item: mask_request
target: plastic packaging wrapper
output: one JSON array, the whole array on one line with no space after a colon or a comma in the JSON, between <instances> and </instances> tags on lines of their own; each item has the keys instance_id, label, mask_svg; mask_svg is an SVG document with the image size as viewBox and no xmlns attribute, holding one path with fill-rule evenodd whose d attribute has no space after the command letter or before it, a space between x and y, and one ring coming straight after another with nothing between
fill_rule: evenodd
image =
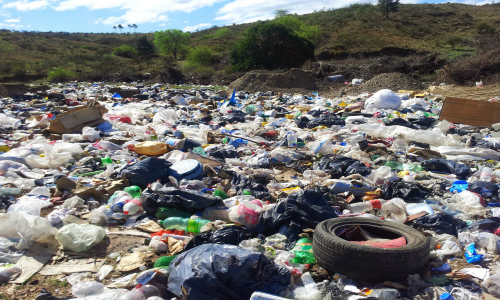
<instances>
[{"instance_id":1,"label":"plastic packaging wrapper","mask_svg":"<svg viewBox=\"0 0 500 300\"><path fill-rule=\"evenodd\" d=\"M142 155L154 156L163 154L167 152L168 151L166 143L162 143L153 141L147 141L145 142L138 143L134 145L134 151L139 154Z\"/></svg>"},{"instance_id":2,"label":"plastic packaging wrapper","mask_svg":"<svg viewBox=\"0 0 500 300\"><path fill-rule=\"evenodd\" d=\"M142 207L147 213L152 215L155 214L160 207L168 207L185 211L195 213L209 207L215 206L224 207L221 197L216 197L206 194L200 194L191 192L188 190L182 190L175 188L166 188L157 192L147 189L142 193L141 198Z\"/></svg>"},{"instance_id":3,"label":"plastic packaging wrapper","mask_svg":"<svg viewBox=\"0 0 500 300\"><path fill-rule=\"evenodd\" d=\"M299 193L288 195L287 198L279 202L272 208L265 211L261 214L260 222L254 230L256 232L265 232L267 235L279 232L288 237L290 243L294 243L303 229L308 228L313 228L322 221L328 219L337 217L337 212L326 202L329 200L319 188L302 191Z\"/></svg>"},{"instance_id":4,"label":"plastic packaging wrapper","mask_svg":"<svg viewBox=\"0 0 500 300\"><path fill-rule=\"evenodd\" d=\"M210 231L204 232L194 236L186 245L184 249L187 250L192 249L198 246L209 243L214 244L222 244L233 245L237 246L243 241L249 239L253 237L253 233L247 229L241 226L228 226L221 229L214 231Z\"/></svg>"},{"instance_id":5,"label":"plastic packaging wrapper","mask_svg":"<svg viewBox=\"0 0 500 300\"><path fill-rule=\"evenodd\" d=\"M483 259L483 255L477 254L477 252L474 244L468 244L470 245L466 246L464 255L467 261L467 263L472 263L479 262Z\"/></svg>"},{"instance_id":6,"label":"plastic packaging wrapper","mask_svg":"<svg viewBox=\"0 0 500 300\"><path fill-rule=\"evenodd\" d=\"M0 267L0 284L3 284L7 283L11 280L15 279L22 271L22 270L16 267Z\"/></svg>"},{"instance_id":7,"label":"plastic packaging wrapper","mask_svg":"<svg viewBox=\"0 0 500 300\"><path fill-rule=\"evenodd\" d=\"M220 300L248 300L254 291L260 291L276 295L287 288L290 284L291 274L287 269L277 266L261 253L253 252L231 245L205 244L180 254L172 263L169 269L168 290L179 297L193 299L209 299L216 298Z\"/></svg>"},{"instance_id":8,"label":"plastic packaging wrapper","mask_svg":"<svg viewBox=\"0 0 500 300\"><path fill-rule=\"evenodd\" d=\"M382 138L386 138L395 136L399 136L403 138L407 142L413 141L421 143L425 143L434 146L460 146L460 142L454 140L449 138L440 131L438 129L434 130L420 130L412 129L401 126L386 126L382 124L362 124L355 127L357 129L362 132L374 137Z\"/></svg>"},{"instance_id":9,"label":"plastic packaging wrapper","mask_svg":"<svg viewBox=\"0 0 500 300\"><path fill-rule=\"evenodd\" d=\"M16 245L16 249L29 249L34 241L53 235L57 232L57 229L53 228L50 222L44 218L36 216L28 215L24 213L15 211L17 212L5 213L0 213L0 228L3 228L0 232L0 237L11 239L20 239Z\"/></svg>"},{"instance_id":10,"label":"plastic packaging wrapper","mask_svg":"<svg viewBox=\"0 0 500 300\"><path fill-rule=\"evenodd\" d=\"M145 189L147 185L158 180L164 181L162 182L168 181L168 176L169 168L172 164L167 161L163 159L157 158L148 158L137 163L125 166L120 172L121 176L128 179L130 184L139 186L141 189Z\"/></svg>"},{"instance_id":11,"label":"plastic packaging wrapper","mask_svg":"<svg viewBox=\"0 0 500 300\"><path fill-rule=\"evenodd\" d=\"M482 287L487 290L488 293L495 297L500 297L500 272L492 275L481 284Z\"/></svg>"},{"instance_id":12,"label":"plastic packaging wrapper","mask_svg":"<svg viewBox=\"0 0 500 300\"><path fill-rule=\"evenodd\" d=\"M78 252L83 252L88 250L102 241L106 235L105 230L98 226L86 224L79 225L77 224L69 224L64 226L57 231L56 238L63 247L70 250Z\"/></svg>"}]
</instances>

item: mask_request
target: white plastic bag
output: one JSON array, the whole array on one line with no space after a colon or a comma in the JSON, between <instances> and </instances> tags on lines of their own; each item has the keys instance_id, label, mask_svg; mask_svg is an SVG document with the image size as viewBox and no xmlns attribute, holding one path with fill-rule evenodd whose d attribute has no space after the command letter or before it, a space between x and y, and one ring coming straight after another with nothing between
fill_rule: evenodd
<instances>
[{"instance_id":1,"label":"white plastic bag","mask_svg":"<svg viewBox=\"0 0 500 300\"><path fill-rule=\"evenodd\" d=\"M397 110L401 105L401 99L395 93L388 89L379 90L379 91L365 101L365 111L371 111L379 109L392 109Z\"/></svg>"},{"instance_id":2,"label":"white plastic bag","mask_svg":"<svg viewBox=\"0 0 500 300\"><path fill-rule=\"evenodd\" d=\"M92 142L93 142L100 139L101 138L98 131L91 127L84 127L82 130L82 134L83 138L84 138Z\"/></svg>"},{"instance_id":3,"label":"white plastic bag","mask_svg":"<svg viewBox=\"0 0 500 300\"><path fill-rule=\"evenodd\" d=\"M73 286L72 289L73 294L77 297L82 298L89 296L94 296L102 294L106 288L104 285L96 281L81 281Z\"/></svg>"},{"instance_id":4,"label":"white plastic bag","mask_svg":"<svg viewBox=\"0 0 500 300\"><path fill-rule=\"evenodd\" d=\"M106 235L105 229L94 225L84 224L80 225L76 224L68 224L61 228L56 234L56 238L63 247L72 251L81 252L89 250L103 240Z\"/></svg>"},{"instance_id":5,"label":"white plastic bag","mask_svg":"<svg viewBox=\"0 0 500 300\"><path fill-rule=\"evenodd\" d=\"M407 204L403 199L399 198L395 198L391 200L382 205L381 211L380 212L381 216L382 216L387 219L392 219L397 221L401 223L405 223L407 219L406 208Z\"/></svg>"},{"instance_id":6,"label":"white plastic bag","mask_svg":"<svg viewBox=\"0 0 500 300\"><path fill-rule=\"evenodd\" d=\"M483 207L480 201L480 197L476 194L469 191L463 191L460 193L456 194L450 199L442 200L448 207L454 210L462 212L466 216L471 217L477 215L484 215L488 212L487 208Z\"/></svg>"},{"instance_id":7,"label":"white plastic bag","mask_svg":"<svg viewBox=\"0 0 500 300\"><path fill-rule=\"evenodd\" d=\"M21 212L17 212L5 213L1 213L0 216L0 233L0 237L4 237L10 239L20 239L16 246L17 249L29 249L34 241L56 234L57 229L53 228L49 221L43 218L26 214Z\"/></svg>"}]
</instances>

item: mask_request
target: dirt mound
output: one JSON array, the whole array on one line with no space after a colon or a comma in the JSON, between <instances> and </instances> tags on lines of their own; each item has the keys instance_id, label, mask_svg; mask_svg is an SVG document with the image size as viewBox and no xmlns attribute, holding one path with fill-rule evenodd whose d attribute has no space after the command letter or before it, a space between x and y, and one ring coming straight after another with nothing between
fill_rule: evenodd
<instances>
[{"instance_id":1,"label":"dirt mound","mask_svg":"<svg viewBox=\"0 0 500 300\"><path fill-rule=\"evenodd\" d=\"M236 80L229 85L230 90L246 91L251 92L264 91L293 92L300 92L305 91L318 90L315 79L307 73L299 69L292 69L282 73L267 71L253 71L246 74L242 77Z\"/></svg>"},{"instance_id":2,"label":"dirt mound","mask_svg":"<svg viewBox=\"0 0 500 300\"><path fill-rule=\"evenodd\" d=\"M401 73L383 73L375 76L371 79L360 85L353 86L348 88L347 91L348 94L359 94L364 92L368 92L372 93L382 89L390 89L394 91L403 90L419 90L425 88L421 83L409 76L405 74Z\"/></svg>"}]
</instances>

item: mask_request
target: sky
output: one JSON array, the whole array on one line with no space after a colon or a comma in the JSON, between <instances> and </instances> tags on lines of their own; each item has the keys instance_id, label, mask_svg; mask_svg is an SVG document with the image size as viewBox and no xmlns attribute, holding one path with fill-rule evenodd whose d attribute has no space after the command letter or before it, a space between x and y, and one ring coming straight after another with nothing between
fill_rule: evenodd
<instances>
[{"instance_id":1,"label":"sky","mask_svg":"<svg viewBox=\"0 0 500 300\"><path fill-rule=\"evenodd\" d=\"M312 12L316 10L344 7L355 3L376 3L376 0L316 0L311 2L302 0L0 0L0 28L15 30L67 32L114 32L113 26L121 23L124 28L123 32L135 30L126 25L131 24L137 24L136 32L150 32L169 29L178 29L188 32L209 28L215 25L220 26L245 23L274 18L274 10L285 9L292 13L303 14ZM456 2L480 5L492 2L491 0L450 0ZM451 2L436 0L424 1L418 0L401 0L402 3L413 3L424 2L428 3Z\"/></svg>"}]
</instances>

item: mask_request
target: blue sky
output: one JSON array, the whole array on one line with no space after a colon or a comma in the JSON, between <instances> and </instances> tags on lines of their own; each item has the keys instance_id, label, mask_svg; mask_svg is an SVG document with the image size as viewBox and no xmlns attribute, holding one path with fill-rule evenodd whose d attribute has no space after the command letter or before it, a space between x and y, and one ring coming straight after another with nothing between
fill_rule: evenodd
<instances>
[{"instance_id":1,"label":"blue sky","mask_svg":"<svg viewBox=\"0 0 500 300\"><path fill-rule=\"evenodd\" d=\"M113 25L122 24L128 32L127 24L138 24L137 32L149 32L174 28L192 32L198 29L204 29L215 25L220 26L236 23L245 23L272 18L275 9L287 9L292 13L304 14L325 8L339 8L355 3L375 3L377 0L316 0L312 1L296 0L0 0L0 28L17 30L83 32L113 32ZM488 0L453 0L459 2L473 4L483 4L492 2ZM401 0L402 3L415 3L420 0ZM428 2L439 2L439 0L433 0Z\"/></svg>"}]
</instances>

